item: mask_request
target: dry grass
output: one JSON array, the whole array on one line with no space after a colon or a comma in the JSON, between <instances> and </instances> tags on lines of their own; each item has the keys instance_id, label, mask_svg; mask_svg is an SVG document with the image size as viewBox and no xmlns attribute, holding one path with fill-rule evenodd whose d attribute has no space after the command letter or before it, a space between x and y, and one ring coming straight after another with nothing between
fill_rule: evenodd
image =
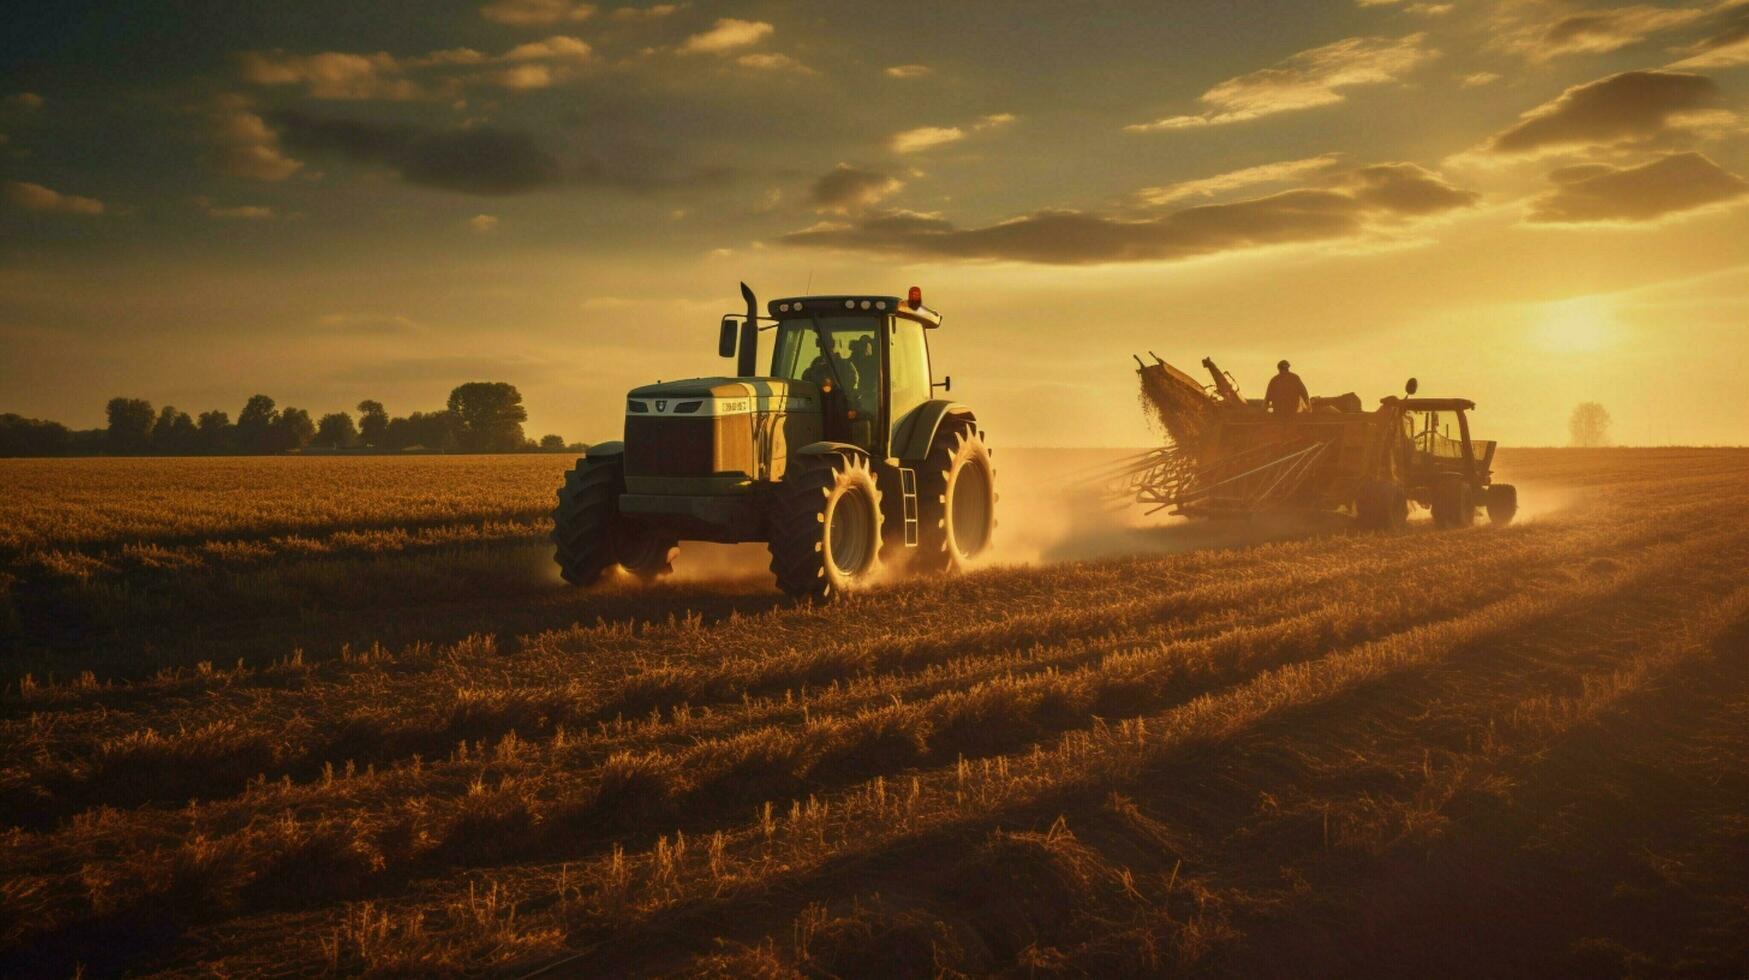
<instances>
[{"instance_id":1,"label":"dry grass","mask_svg":"<svg viewBox=\"0 0 1749 980\"><path fill-rule=\"evenodd\" d=\"M1325 536L1034 568L996 568L947 582L905 582L827 610L791 608L755 585L562 591L533 560L551 460L471 461L214 461L180 515L66 494L68 461L22 474L63 492L32 487L14 507L14 619L60 628L17 656L0 710L0 973L170 972L513 973L557 963L556 972L805 975L1025 972L1367 972L1401 962L1437 972L1456 955L1488 972L1741 972L1746 950L1742 800L1749 797L1749 529L1741 520L1749 453L1674 451L1508 454L1533 519L1510 528ZM270 479L231 467L333 464L306 500ZM447 496L368 490L373 462L394 482L444 477ZM44 571L43 554L82 555L86 572ZM183 644L164 637L197 625L211 633Z\"/></svg>"}]
</instances>

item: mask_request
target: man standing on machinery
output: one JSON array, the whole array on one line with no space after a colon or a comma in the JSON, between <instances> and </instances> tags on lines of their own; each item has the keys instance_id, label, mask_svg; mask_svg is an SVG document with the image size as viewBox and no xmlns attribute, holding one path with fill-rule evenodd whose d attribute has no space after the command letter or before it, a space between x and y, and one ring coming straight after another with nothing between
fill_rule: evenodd
<instances>
[{"instance_id":1,"label":"man standing on machinery","mask_svg":"<svg viewBox=\"0 0 1749 980\"><path fill-rule=\"evenodd\" d=\"M1271 413L1277 415L1296 414L1305 410L1309 402L1309 393L1300 378L1290 370L1290 364L1286 359L1278 362L1278 374L1271 379L1266 392L1265 401Z\"/></svg>"}]
</instances>

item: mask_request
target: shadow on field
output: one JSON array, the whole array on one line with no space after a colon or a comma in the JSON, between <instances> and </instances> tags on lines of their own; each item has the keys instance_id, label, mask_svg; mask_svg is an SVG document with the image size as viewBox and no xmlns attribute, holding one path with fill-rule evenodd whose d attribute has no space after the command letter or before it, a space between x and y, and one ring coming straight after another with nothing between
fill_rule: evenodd
<instances>
[{"instance_id":1,"label":"shadow on field","mask_svg":"<svg viewBox=\"0 0 1749 980\"><path fill-rule=\"evenodd\" d=\"M1041 550L1040 559L1047 562L1065 561L1147 554L1171 554L1205 550L1241 548L1277 541L1294 540L1352 532L1352 521L1340 515L1263 515L1253 520L1191 521L1169 517L1161 524L1110 524L1090 527Z\"/></svg>"},{"instance_id":2,"label":"shadow on field","mask_svg":"<svg viewBox=\"0 0 1749 980\"><path fill-rule=\"evenodd\" d=\"M525 540L370 556L320 556L245 565L135 571L125 576L11 583L0 618L0 645L9 649L0 665L10 680L29 672L39 681L65 678L69 662L104 679L137 679L169 667L191 667L204 661L228 668L240 659L258 667L301 651L306 662L334 658L345 648L398 647L414 642L451 643L476 633L510 637L598 622L661 622L688 615L710 624L730 615L763 612L788 601L741 556L678 564L676 579L649 587L624 577L584 591L561 582L551 561L550 545Z\"/></svg>"}]
</instances>

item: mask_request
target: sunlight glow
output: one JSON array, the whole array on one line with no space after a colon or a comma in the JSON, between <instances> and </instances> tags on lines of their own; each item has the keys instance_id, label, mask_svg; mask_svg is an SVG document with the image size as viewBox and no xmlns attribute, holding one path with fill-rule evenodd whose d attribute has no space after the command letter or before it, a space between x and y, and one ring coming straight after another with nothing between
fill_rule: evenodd
<instances>
[{"instance_id":1,"label":"sunlight glow","mask_svg":"<svg viewBox=\"0 0 1749 980\"><path fill-rule=\"evenodd\" d=\"M1603 297L1586 297L1579 299L1543 305L1535 311L1530 336L1533 343L1542 350L1554 353L1594 353L1613 345L1619 334L1614 308Z\"/></svg>"}]
</instances>

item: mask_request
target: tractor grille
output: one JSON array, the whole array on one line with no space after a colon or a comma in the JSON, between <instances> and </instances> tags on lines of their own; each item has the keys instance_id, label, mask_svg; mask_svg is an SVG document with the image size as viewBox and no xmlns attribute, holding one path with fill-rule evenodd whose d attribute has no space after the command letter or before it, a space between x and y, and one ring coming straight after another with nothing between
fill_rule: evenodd
<instances>
[{"instance_id":1,"label":"tractor grille","mask_svg":"<svg viewBox=\"0 0 1749 980\"><path fill-rule=\"evenodd\" d=\"M744 414L719 417L691 418L657 417L627 417L626 422L625 472L630 476L653 477L695 477L737 472L749 473L753 470L750 417Z\"/></svg>"}]
</instances>

